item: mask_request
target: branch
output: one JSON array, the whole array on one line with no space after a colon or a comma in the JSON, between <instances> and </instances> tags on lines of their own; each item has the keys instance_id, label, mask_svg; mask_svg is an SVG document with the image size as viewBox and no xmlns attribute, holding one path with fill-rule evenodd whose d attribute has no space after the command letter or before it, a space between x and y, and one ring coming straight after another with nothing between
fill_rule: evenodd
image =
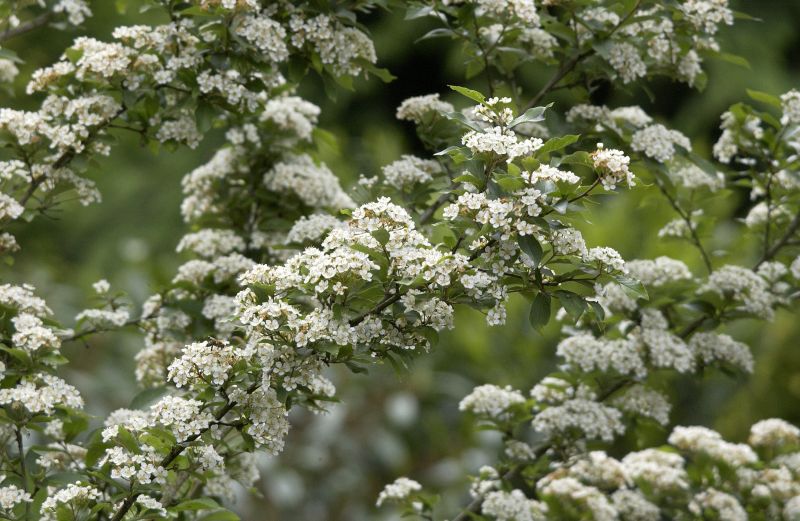
<instances>
[{"instance_id":1,"label":"branch","mask_svg":"<svg viewBox=\"0 0 800 521\"><path fill-rule=\"evenodd\" d=\"M713 272L713 266L709 256L702 244L695 227L691 219L691 215L687 214L678 204L676 200L671 196L661 183L656 178L656 183L659 189L669 202L672 207L686 223L690 233L692 243L693 243L700 253L704 264L709 274Z\"/></svg>"},{"instance_id":2,"label":"branch","mask_svg":"<svg viewBox=\"0 0 800 521\"><path fill-rule=\"evenodd\" d=\"M108 328L94 327L61 339L63 342L70 342L78 340L90 335L98 333L114 331L126 327L139 324L143 320L150 317L139 317L141 318L131 319L127 321L118 328Z\"/></svg>"},{"instance_id":3,"label":"branch","mask_svg":"<svg viewBox=\"0 0 800 521\"><path fill-rule=\"evenodd\" d=\"M450 200L452 193L459 185L455 184L448 189L448 191L440 195L440 197L428 208L425 211L420 218L420 224L424 224L431 219L437 210L443 205Z\"/></svg>"},{"instance_id":4,"label":"branch","mask_svg":"<svg viewBox=\"0 0 800 521\"><path fill-rule=\"evenodd\" d=\"M349 325L353 326L357 325L365 320L369 315L379 313L396 302L402 297L402 293L398 292L390 295L386 295L382 301L373 308L350 320Z\"/></svg>"},{"instance_id":5,"label":"branch","mask_svg":"<svg viewBox=\"0 0 800 521\"><path fill-rule=\"evenodd\" d=\"M173 446L169 453L163 458L159 465L164 468L170 465L188 446L188 444L196 440L206 432L219 421L239 403L235 401L231 401L224 406L213 416L215 421L210 423L208 427L195 434L190 436L181 442ZM142 492L136 492L130 494L123 502L119 509L110 521L121 521L136 501ZM246 390L246 394L250 395L262 385L259 379Z\"/></svg>"},{"instance_id":6,"label":"branch","mask_svg":"<svg viewBox=\"0 0 800 521\"><path fill-rule=\"evenodd\" d=\"M452 521L467 521L473 519L475 514L479 514L484 499L482 496L478 496L471 501ZM522 469L522 465L516 465L502 476L502 480L507 481L513 479L519 475ZM544 454L549 448L549 444L545 444L536 449L535 453L537 458Z\"/></svg>"},{"instance_id":7,"label":"branch","mask_svg":"<svg viewBox=\"0 0 800 521\"><path fill-rule=\"evenodd\" d=\"M527 110L537 105L548 92L553 89L557 83L573 70L578 63L594 53L594 50L589 50L582 53L575 55L562 65L558 70L528 103L522 111Z\"/></svg>"},{"instance_id":8,"label":"branch","mask_svg":"<svg viewBox=\"0 0 800 521\"><path fill-rule=\"evenodd\" d=\"M794 235L800 228L800 210L789 225L784 235L765 252L754 267L754 271L762 264L774 258L781 249L788 244Z\"/></svg>"},{"instance_id":9,"label":"branch","mask_svg":"<svg viewBox=\"0 0 800 521\"><path fill-rule=\"evenodd\" d=\"M7 29L0 34L0 43L4 43L8 40L34 30L47 24L52 16L52 12L46 12L29 21L19 25L19 26Z\"/></svg>"},{"instance_id":10,"label":"branch","mask_svg":"<svg viewBox=\"0 0 800 521\"><path fill-rule=\"evenodd\" d=\"M18 425L15 429L15 434L20 463L20 473L23 483L24 490L28 491L28 481L27 476L28 476L22 437L21 429ZM29 513L29 505L31 504L26 502L26 520Z\"/></svg>"},{"instance_id":11,"label":"branch","mask_svg":"<svg viewBox=\"0 0 800 521\"><path fill-rule=\"evenodd\" d=\"M529 101L524 110L537 106L547 93L551 91L554 87L582 61L596 52L593 48L575 55L562 65L535 96ZM606 39L611 37L617 30L627 23L639 8L642 0L638 0L629 13L614 27L610 31Z\"/></svg>"},{"instance_id":12,"label":"branch","mask_svg":"<svg viewBox=\"0 0 800 521\"><path fill-rule=\"evenodd\" d=\"M484 498L480 496L472 500L452 521L467 521L473 519L474 515L480 512ZM599 402L605 401L624 388L633 383L632 379L624 378L613 385L602 395L599 398ZM512 468L502 476L502 480L507 481L516 478L521 472L524 465L518 464ZM552 448L552 443L548 442L541 445L534 450L535 458L537 459L543 456L546 452Z\"/></svg>"}]
</instances>

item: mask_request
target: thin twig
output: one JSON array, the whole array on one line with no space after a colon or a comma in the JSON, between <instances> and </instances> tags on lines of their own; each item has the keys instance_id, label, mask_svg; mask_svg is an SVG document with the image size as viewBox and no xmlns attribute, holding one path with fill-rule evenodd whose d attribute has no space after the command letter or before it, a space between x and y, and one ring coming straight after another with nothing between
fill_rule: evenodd
<instances>
[{"instance_id":1,"label":"thin twig","mask_svg":"<svg viewBox=\"0 0 800 521\"><path fill-rule=\"evenodd\" d=\"M568 74L582 61L596 52L593 48L580 53L573 55L568 61L564 63L540 90L529 102L526 106L524 110L537 106L542 99ZM612 28L607 37L608 39L619 29L626 24L639 8L642 0L638 0L631 10L616 26Z\"/></svg>"},{"instance_id":2,"label":"thin twig","mask_svg":"<svg viewBox=\"0 0 800 521\"><path fill-rule=\"evenodd\" d=\"M770 260L785 246L789 243L794 235L800 228L800 212L798 212L786 230L783 236L768 249L762 256L754 267L754 271L756 269L764 263Z\"/></svg>"},{"instance_id":3,"label":"thin twig","mask_svg":"<svg viewBox=\"0 0 800 521\"><path fill-rule=\"evenodd\" d=\"M25 459L25 454L23 444L21 428L18 425L15 429L15 433L20 463L20 473L23 483L24 490L29 491L28 488L27 469ZM29 509L30 503L26 501L26 520L30 514Z\"/></svg>"},{"instance_id":4,"label":"thin twig","mask_svg":"<svg viewBox=\"0 0 800 521\"><path fill-rule=\"evenodd\" d=\"M689 230L691 241L698 250L701 255L704 264L709 274L713 272L713 266L710 257L703 246L698 234L695 226L691 219L691 215L678 205L677 201L671 196L663 185L656 179L656 184L661 192L669 202L672 207L686 224Z\"/></svg>"},{"instance_id":5,"label":"thin twig","mask_svg":"<svg viewBox=\"0 0 800 521\"><path fill-rule=\"evenodd\" d=\"M170 451L162 460L158 466L166 468L181 454L185 451L189 444L197 439L201 436L220 420L239 403L235 401L231 401L221 408L214 416L215 421L210 423L208 427L195 434L190 436L178 444L174 445ZM141 493L136 492L130 494L123 502L119 509L110 521L120 521L134 504ZM255 382L244 392L249 395L259 388L261 384L260 380Z\"/></svg>"},{"instance_id":6,"label":"thin twig","mask_svg":"<svg viewBox=\"0 0 800 521\"><path fill-rule=\"evenodd\" d=\"M452 521L467 521L480 512L484 500L483 496L478 496L469 503ZM619 381L609 388L604 394L599 397L599 402L606 401L619 391L630 385L634 381L626 378ZM516 465L504 474L501 480L506 481L514 479L522 472L523 465ZM548 442L541 445L534 449L535 459L542 457L545 453L553 447L552 443Z\"/></svg>"},{"instance_id":7,"label":"thin twig","mask_svg":"<svg viewBox=\"0 0 800 521\"><path fill-rule=\"evenodd\" d=\"M67 337L62 338L62 342L72 342L93 334L114 331L117 329L111 329L98 327L94 327L80 332ZM138 324L147 317L139 317L141 318L131 319L122 324L118 329Z\"/></svg>"},{"instance_id":8,"label":"thin twig","mask_svg":"<svg viewBox=\"0 0 800 521\"><path fill-rule=\"evenodd\" d=\"M52 12L46 12L29 21L19 25L19 26L10 28L1 33L0 34L0 43L3 43L13 38L34 30L47 24L52 16Z\"/></svg>"},{"instance_id":9,"label":"thin twig","mask_svg":"<svg viewBox=\"0 0 800 521\"><path fill-rule=\"evenodd\" d=\"M445 193L441 194L439 198L428 208L425 211L420 218L420 224L424 224L431 219L437 210L443 205L450 200L452 195L452 191L458 188L460 184L455 184L448 189Z\"/></svg>"}]
</instances>

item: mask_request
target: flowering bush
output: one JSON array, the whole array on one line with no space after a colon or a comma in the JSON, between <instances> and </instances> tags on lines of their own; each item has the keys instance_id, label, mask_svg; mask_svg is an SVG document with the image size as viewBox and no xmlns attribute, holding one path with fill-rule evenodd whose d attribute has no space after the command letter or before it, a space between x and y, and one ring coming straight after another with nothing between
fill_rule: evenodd
<instances>
[{"instance_id":1,"label":"flowering bush","mask_svg":"<svg viewBox=\"0 0 800 521\"><path fill-rule=\"evenodd\" d=\"M25 92L42 103L37 110L0 109L1 253L10 260L19 247L11 231L75 196L86 206L101 199L89 175L98 157L112 153L116 133L133 132L151 149L197 148L212 129L224 129L226 142L208 162L184 176L181 214L189 229L176 248L192 257L137 311L103 279L92 286L99 304L76 315L74 328L65 328L32 285L0 285L1 329L0 433L4 442L0 508L8 519L239 519L229 508L236 482L251 485L258 477L254 454L279 454L292 440L288 412L299 408L322 412L338 396L325 368L337 364L359 373L380 362L404 368L436 346L440 332L457 327L456 307L480 310L491 327L506 324L506 304L514 294L527 300L534 329L560 321L563 336L555 352L563 364L524 393L510 386L480 385L458 407L481 427L499 432L505 445L495 464L479 469L462 512L444 512L420 483L402 476L376 498L418 518L523 520L800 519L800 430L779 418L754 424L746 444L731 443L706 427L672 426L666 388L676 376L757 371L749 346L730 335L729 324L743 320L771 321L778 308L794 309L800 283L799 93L750 93L756 105L736 104L723 114L713 159L693 152L692 141L636 106L608 107L590 103L597 87L628 88L660 75L696 88L704 87L703 60L725 58L715 34L737 17L724 0L618 1L553 0L390 2L353 0L334 3L244 0L151 0L165 23L117 27L110 42L79 35L56 63L33 72ZM347 191L318 155L320 108L299 96L302 85L320 80L332 91L368 74L390 82L359 16L379 7L406 9L409 21L425 17L441 25L425 36L458 41L468 75L486 81L478 90L457 86L407 99L396 110L397 119L413 126L428 157L405 155ZM63 344L127 326L143 333L134 375L146 392L99 422L83 410L84 398L59 375ZM630 190L652 190L669 203L676 218L651 233L693 247L705 271L696 272L674 258L626 259L608 245L587 245L579 229L608 196L625 197ZM79 25L91 14L86 1L0 3L9 16L2 40L51 22ZM746 216L724 244L707 245L715 230L734 226L736 214L707 215L710 199L750 190ZM655 428L669 428L668 444L612 456L614 440ZM533 61L552 67L552 75L535 94L518 87L517 75ZM561 112L546 104L552 93L569 87L586 101ZM17 73L13 55L0 61L0 79L11 80ZM759 244L755 261L735 248L745 239Z\"/></svg>"}]
</instances>

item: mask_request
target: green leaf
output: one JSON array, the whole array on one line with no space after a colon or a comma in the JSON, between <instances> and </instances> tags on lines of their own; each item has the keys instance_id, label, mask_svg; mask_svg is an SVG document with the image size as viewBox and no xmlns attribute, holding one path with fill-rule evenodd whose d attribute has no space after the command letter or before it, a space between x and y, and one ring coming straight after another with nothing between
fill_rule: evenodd
<instances>
[{"instance_id":1,"label":"green leaf","mask_svg":"<svg viewBox=\"0 0 800 521\"><path fill-rule=\"evenodd\" d=\"M540 149L536 151L537 156L556 151L561 150L574 143L577 142L580 137L579 135L566 135L549 139Z\"/></svg>"},{"instance_id":2,"label":"green leaf","mask_svg":"<svg viewBox=\"0 0 800 521\"><path fill-rule=\"evenodd\" d=\"M318 147L324 146L329 148L332 152L339 153L340 149L338 141L336 137L332 132L316 127L312 130L312 133L315 143Z\"/></svg>"},{"instance_id":3,"label":"green leaf","mask_svg":"<svg viewBox=\"0 0 800 521\"><path fill-rule=\"evenodd\" d=\"M479 188L483 186L483 181L476 176L470 173L465 173L458 176L453 179L453 183L468 183L475 186Z\"/></svg>"},{"instance_id":4,"label":"green leaf","mask_svg":"<svg viewBox=\"0 0 800 521\"><path fill-rule=\"evenodd\" d=\"M522 188L525 186L525 182L521 177L511 176L507 176L503 177L496 177L494 181L507 192L513 192Z\"/></svg>"},{"instance_id":5,"label":"green leaf","mask_svg":"<svg viewBox=\"0 0 800 521\"><path fill-rule=\"evenodd\" d=\"M482 132L483 130L477 123L470 120L461 112L451 112L443 113L443 116L450 120L455 121L477 132Z\"/></svg>"},{"instance_id":6,"label":"green leaf","mask_svg":"<svg viewBox=\"0 0 800 521\"><path fill-rule=\"evenodd\" d=\"M741 56L729 53L724 52L712 53L712 57L713 56L727 62L747 69L751 69L751 65L747 59Z\"/></svg>"},{"instance_id":7,"label":"green leaf","mask_svg":"<svg viewBox=\"0 0 800 521\"><path fill-rule=\"evenodd\" d=\"M240 521L240 517L236 514L228 510L220 510L220 511L212 513L201 518L200 521Z\"/></svg>"},{"instance_id":8,"label":"green leaf","mask_svg":"<svg viewBox=\"0 0 800 521\"><path fill-rule=\"evenodd\" d=\"M780 99L778 97L765 92L750 89L746 89L748 96L754 100L771 105L779 109L783 108L782 107Z\"/></svg>"},{"instance_id":9,"label":"green leaf","mask_svg":"<svg viewBox=\"0 0 800 521\"><path fill-rule=\"evenodd\" d=\"M130 409L139 410L143 409L166 394L167 390L167 386L158 386L160 387L149 388L140 392L134 397L129 406Z\"/></svg>"},{"instance_id":10,"label":"green leaf","mask_svg":"<svg viewBox=\"0 0 800 521\"><path fill-rule=\"evenodd\" d=\"M371 234L381 245L385 245L389 241L390 237L390 233L386 230L381 228L381 229L374 230Z\"/></svg>"},{"instance_id":11,"label":"green leaf","mask_svg":"<svg viewBox=\"0 0 800 521\"><path fill-rule=\"evenodd\" d=\"M120 425L118 428L116 439L120 444L130 452L138 455L141 451L138 441L130 431Z\"/></svg>"},{"instance_id":12,"label":"green leaf","mask_svg":"<svg viewBox=\"0 0 800 521\"><path fill-rule=\"evenodd\" d=\"M421 334L426 338L429 343L431 347L435 347L439 341L439 334L437 330L429 326L425 326L420 329Z\"/></svg>"},{"instance_id":13,"label":"green leaf","mask_svg":"<svg viewBox=\"0 0 800 521\"><path fill-rule=\"evenodd\" d=\"M406 10L405 20L410 20L424 17L429 16L433 13L433 7L425 5L427 6L415 7L411 7Z\"/></svg>"},{"instance_id":14,"label":"green leaf","mask_svg":"<svg viewBox=\"0 0 800 521\"><path fill-rule=\"evenodd\" d=\"M364 66L366 70L383 81L385 83L390 83L398 78L392 74L388 69L376 67L375 65L368 61L364 60L363 66Z\"/></svg>"},{"instance_id":15,"label":"green leaf","mask_svg":"<svg viewBox=\"0 0 800 521\"><path fill-rule=\"evenodd\" d=\"M648 293L640 281L624 275L614 276L614 278L622 287L626 294L634 298L641 298L648 300L649 298Z\"/></svg>"},{"instance_id":16,"label":"green leaf","mask_svg":"<svg viewBox=\"0 0 800 521\"><path fill-rule=\"evenodd\" d=\"M575 293L563 290L560 290L555 292L554 296L558 298L564 308L570 316L577 320L587 309L587 304L584 298Z\"/></svg>"},{"instance_id":17,"label":"green leaf","mask_svg":"<svg viewBox=\"0 0 800 521\"><path fill-rule=\"evenodd\" d=\"M595 316L596 316L598 321L601 322L605 319L605 311L603 307L598 302L594 301L589 301L588 303L594 312Z\"/></svg>"},{"instance_id":18,"label":"green leaf","mask_svg":"<svg viewBox=\"0 0 800 521\"><path fill-rule=\"evenodd\" d=\"M168 509L173 512L194 511L212 509L220 509L221 507L217 502L210 498L197 498L195 499L190 499L182 502Z\"/></svg>"},{"instance_id":19,"label":"green leaf","mask_svg":"<svg viewBox=\"0 0 800 521\"><path fill-rule=\"evenodd\" d=\"M452 36L456 34L453 30L446 28L435 28L413 42L416 43L429 39Z\"/></svg>"},{"instance_id":20,"label":"green leaf","mask_svg":"<svg viewBox=\"0 0 800 521\"><path fill-rule=\"evenodd\" d=\"M100 435L99 429L92 438L90 443L87 448L87 452L85 456L85 463L88 468L93 468L104 454L108 444L104 443Z\"/></svg>"},{"instance_id":21,"label":"green leaf","mask_svg":"<svg viewBox=\"0 0 800 521\"><path fill-rule=\"evenodd\" d=\"M451 89L472 100L482 104L485 100L485 96L479 92L474 90L459 86L448 85Z\"/></svg>"},{"instance_id":22,"label":"green leaf","mask_svg":"<svg viewBox=\"0 0 800 521\"><path fill-rule=\"evenodd\" d=\"M539 292L532 302L529 316L529 320L531 324L535 329L540 331L549 322L551 314L551 298L546 292Z\"/></svg>"},{"instance_id":23,"label":"green leaf","mask_svg":"<svg viewBox=\"0 0 800 521\"><path fill-rule=\"evenodd\" d=\"M534 107L528 110L523 114L514 119L509 125L509 128L513 128L518 125L523 123L530 122L539 122L544 120L544 114L547 109L550 105L546 107Z\"/></svg>"},{"instance_id":24,"label":"green leaf","mask_svg":"<svg viewBox=\"0 0 800 521\"><path fill-rule=\"evenodd\" d=\"M593 167L593 162L589 153L585 151L577 151L561 158L556 166L563 164L572 164Z\"/></svg>"},{"instance_id":25,"label":"green leaf","mask_svg":"<svg viewBox=\"0 0 800 521\"><path fill-rule=\"evenodd\" d=\"M206 134L212 127L217 116L217 111L214 106L209 103L202 101L200 101L197 106L195 111L196 125L199 131Z\"/></svg>"},{"instance_id":26,"label":"green leaf","mask_svg":"<svg viewBox=\"0 0 800 521\"><path fill-rule=\"evenodd\" d=\"M518 236L518 242L523 253L529 257L535 266L538 266L542 258L543 252L542 247L533 235Z\"/></svg>"}]
</instances>

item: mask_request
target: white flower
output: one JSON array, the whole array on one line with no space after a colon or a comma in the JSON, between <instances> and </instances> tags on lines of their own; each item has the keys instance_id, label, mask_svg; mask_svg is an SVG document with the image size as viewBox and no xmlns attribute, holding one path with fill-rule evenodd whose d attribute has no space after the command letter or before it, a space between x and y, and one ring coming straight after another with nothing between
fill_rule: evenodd
<instances>
[{"instance_id":1,"label":"white flower","mask_svg":"<svg viewBox=\"0 0 800 521\"><path fill-rule=\"evenodd\" d=\"M558 436L566 436L576 430L581 432L579 437L589 439L598 439L611 442L617 435L624 433L625 428L621 420L621 411L592 400L582 399L572 399L560 405L549 407L536 415L533 421L533 428L551 438Z\"/></svg>"},{"instance_id":2,"label":"white flower","mask_svg":"<svg viewBox=\"0 0 800 521\"><path fill-rule=\"evenodd\" d=\"M29 493L21 489L14 485L7 485L9 486L0 487L0 508L7 511L13 509L18 504L25 502L29 503L33 501Z\"/></svg>"},{"instance_id":3,"label":"white flower","mask_svg":"<svg viewBox=\"0 0 800 521\"><path fill-rule=\"evenodd\" d=\"M601 491L595 487L585 485L571 477L558 478L552 479L549 475L537 482L537 489L541 495L550 497L560 503L565 503L575 510L588 513L593 521L614 521L618 519L616 510Z\"/></svg>"},{"instance_id":4,"label":"white flower","mask_svg":"<svg viewBox=\"0 0 800 521\"><path fill-rule=\"evenodd\" d=\"M31 352L37 351L43 348L58 349L61 345L61 341L52 329L46 327L41 319L29 313L21 313L17 316L11 319L16 331L11 338L14 346L19 347Z\"/></svg>"},{"instance_id":5,"label":"white flower","mask_svg":"<svg viewBox=\"0 0 800 521\"><path fill-rule=\"evenodd\" d=\"M686 451L703 453L714 459L721 461L733 467L756 462L758 458L751 448L744 444L735 444L724 441L719 433L700 426L685 427L677 426L673 431L668 440L671 445Z\"/></svg>"},{"instance_id":6,"label":"white flower","mask_svg":"<svg viewBox=\"0 0 800 521\"><path fill-rule=\"evenodd\" d=\"M670 452L654 449L646 449L642 451L629 453L621 460L626 473L633 482L646 485L657 494L673 493L679 491L689 490L688 476L684 468L684 460L680 455Z\"/></svg>"},{"instance_id":7,"label":"white flower","mask_svg":"<svg viewBox=\"0 0 800 521\"><path fill-rule=\"evenodd\" d=\"M754 447L765 447L774 449L778 449L785 445L795 446L800 442L800 429L783 420L775 418L759 421L751 427L749 440L747 441Z\"/></svg>"},{"instance_id":8,"label":"white flower","mask_svg":"<svg viewBox=\"0 0 800 521\"><path fill-rule=\"evenodd\" d=\"M612 248L606 247L595 247L588 250L584 256L584 261L587 263L596 263L602 266L603 271L614 272L627 272L626 264L619 253Z\"/></svg>"},{"instance_id":9,"label":"white flower","mask_svg":"<svg viewBox=\"0 0 800 521\"><path fill-rule=\"evenodd\" d=\"M421 159L417 157L405 154L402 158L388 165L383 167L382 171L387 183L392 186L399 189L412 186L417 183L424 183L432 180L434 175L441 173L442 169L437 161Z\"/></svg>"},{"instance_id":10,"label":"white flower","mask_svg":"<svg viewBox=\"0 0 800 521\"><path fill-rule=\"evenodd\" d=\"M700 515L708 510L715 510L719 519L729 521L746 521L749 519L748 514L736 498L731 495L717 490L712 487L707 490L696 494L689 505L689 511L697 515Z\"/></svg>"},{"instance_id":11,"label":"white flower","mask_svg":"<svg viewBox=\"0 0 800 521\"><path fill-rule=\"evenodd\" d=\"M700 288L700 292L708 292L716 294L723 298L729 298L741 303L745 310L767 320L771 320L774 314L773 307L775 299L770 293L766 282L762 277L743 267L731 265L726 265L711 274L707 282Z\"/></svg>"},{"instance_id":12,"label":"white flower","mask_svg":"<svg viewBox=\"0 0 800 521\"><path fill-rule=\"evenodd\" d=\"M282 130L289 131L296 135L299 139L307 141L311 139L313 130L317 122L320 112L320 108L313 104L296 96L285 96L269 100L265 105L260 117L261 121L271 121Z\"/></svg>"},{"instance_id":13,"label":"white flower","mask_svg":"<svg viewBox=\"0 0 800 521\"><path fill-rule=\"evenodd\" d=\"M256 15L247 15L241 19L240 23L234 27L234 32L255 46L271 61L277 63L285 61L289 56L289 52L285 42L286 36L286 32L285 28L275 21L266 16Z\"/></svg>"},{"instance_id":14,"label":"white flower","mask_svg":"<svg viewBox=\"0 0 800 521\"><path fill-rule=\"evenodd\" d=\"M500 521L546 521L547 507L544 503L528 499L521 490L516 489L510 492L498 491L489 492L485 497L481 505L481 514Z\"/></svg>"},{"instance_id":15,"label":"white flower","mask_svg":"<svg viewBox=\"0 0 800 521\"><path fill-rule=\"evenodd\" d=\"M95 327L106 329L125 326L130 318L130 312L125 308L120 308L115 310L91 309L87 309L79 313L76 317L77 322L85 321Z\"/></svg>"},{"instance_id":16,"label":"white flower","mask_svg":"<svg viewBox=\"0 0 800 521\"><path fill-rule=\"evenodd\" d=\"M380 507L385 501L392 501L396 502L404 500L409 497L412 493L422 490L422 486L417 482L411 479L404 477L399 477L392 483L386 485L379 495L376 502L376 506Z\"/></svg>"},{"instance_id":17,"label":"white flower","mask_svg":"<svg viewBox=\"0 0 800 521\"><path fill-rule=\"evenodd\" d=\"M308 155L291 156L277 164L264 176L264 184L269 189L281 193L293 192L304 203L313 208L351 208L355 205L348 195L343 191L339 183L339 179L323 164L317 165Z\"/></svg>"},{"instance_id":18,"label":"white flower","mask_svg":"<svg viewBox=\"0 0 800 521\"><path fill-rule=\"evenodd\" d=\"M477 387L459 403L459 410L472 412L474 414L487 416L494 419L502 420L510 418L509 408L515 405L524 403L525 399L523 395L509 386L502 388L489 384Z\"/></svg>"},{"instance_id":19,"label":"white flower","mask_svg":"<svg viewBox=\"0 0 800 521\"><path fill-rule=\"evenodd\" d=\"M629 186L634 185L634 174L629 170L630 158L621 151L614 149L605 149L602 143L598 143L596 151L591 154L595 168L599 173L603 187L607 190L611 190L618 184L624 181Z\"/></svg>"},{"instance_id":20,"label":"white flower","mask_svg":"<svg viewBox=\"0 0 800 521\"><path fill-rule=\"evenodd\" d=\"M629 275L643 284L648 287L660 287L669 284L692 280L692 275L687 266L682 262L665 256L661 256L653 260L638 260L628 261L626 265Z\"/></svg>"},{"instance_id":21,"label":"white flower","mask_svg":"<svg viewBox=\"0 0 800 521\"><path fill-rule=\"evenodd\" d=\"M639 491L625 489L621 489L614 492L611 497L613 505L617 510L622 520L629 521L660 521L661 517L660 509L654 504L649 501Z\"/></svg>"},{"instance_id":22,"label":"white flower","mask_svg":"<svg viewBox=\"0 0 800 521\"><path fill-rule=\"evenodd\" d=\"M177 387L211 384L218 387L222 386L226 381L233 367L242 357L235 347L224 341L206 341L190 344L183 349L181 356L168 367L168 378L175 383Z\"/></svg>"},{"instance_id":23,"label":"white flower","mask_svg":"<svg viewBox=\"0 0 800 521\"><path fill-rule=\"evenodd\" d=\"M635 46L629 43L614 43L609 52L609 63L621 78L623 82L627 84L639 78L644 77L647 73L647 67Z\"/></svg>"},{"instance_id":24,"label":"white flower","mask_svg":"<svg viewBox=\"0 0 800 521\"><path fill-rule=\"evenodd\" d=\"M110 286L109 282L105 279L101 279L94 283L92 285L93 290L98 294L102 295L108 293L110 290Z\"/></svg>"},{"instance_id":25,"label":"white flower","mask_svg":"<svg viewBox=\"0 0 800 521\"><path fill-rule=\"evenodd\" d=\"M744 371L749 373L753 371L754 361L749 346L735 340L728 335L709 332L701 332L696 334L690 339L689 346L706 364L711 364L715 362L724 362L739 368Z\"/></svg>"},{"instance_id":26,"label":"white flower","mask_svg":"<svg viewBox=\"0 0 800 521\"><path fill-rule=\"evenodd\" d=\"M175 396L165 396L151 406L151 413L154 421L170 428L180 442L192 436L199 435L207 429L213 419L209 412L200 410L203 403L197 400L183 398Z\"/></svg>"},{"instance_id":27,"label":"white flower","mask_svg":"<svg viewBox=\"0 0 800 521\"><path fill-rule=\"evenodd\" d=\"M588 334L581 334L566 338L559 343L557 350L557 355L563 358L571 365L585 372L600 371L612 371L618 374L635 376L640 378L645 376L647 372L636 342L632 340L611 340L597 339Z\"/></svg>"},{"instance_id":28,"label":"white flower","mask_svg":"<svg viewBox=\"0 0 800 521\"><path fill-rule=\"evenodd\" d=\"M58 13L65 13L70 24L77 26L82 24L86 18L92 15L91 11L85 0L59 0L53 7L53 12Z\"/></svg>"},{"instance_id":29,"label":"white flower","mask_svg":"<svg viewBox=\"0 0 800 521\"><path fill-rule=\"evenodd\" d=\"M452 104L440 100L439 94L428 95L412 97L404 100L398 108L396 114L397 119L411 121L417 124L421 124L426 115L432 113L447 113L455 110Z\"/></svg>"},{"instance_id":30,"label":"white flower","mask_svg":"<svg viewBox=\"0 0 800 521\"><path fill-rule=\"evenodd\" d=\"M660 124L653 124L633 134L631 144L631 148L636 151L641 152L659 162L664 163L669 161L675 156L675 144L689 151L691 150L691 142L686 136L675 130L670 130Z\"/></svg>"},{"instance_id":31,"label":"white flower","mask_svg":"<svg viewBox=\"0 0 800 521\"><path fill-rule=\"evenodd\" d=\"M660 424L665 425L668 423L671 406L667 398L662 394L641 384L635 384L621 395L614 398L610 404L625 412L651 418Z\"/></svg>"},{"instance_id":32,"label":"white flower","mask_svg":"<svg viewBox=\"0 0 800 521\"><path fill-rule=\"evenodd\" d=\"M71 512L79 512L81 509L91 507L98 500L102 497L101 492L92 486L84 486L76 484L69 484L64 487L49 495L41 505L41 521L56 521L57 517L57 510L60 504L69 504Z\"/></svg>"},{"instance_id":33,"label":"white flower","mask_svg":"<svg viewBox=\"0 0 800 521\"><path fill-rule=\"evenodd\" d=\"M783 114L781 121L782 125L800 124L800 91L793 89L781 95L781 98Z\"/></svg>"}]
</instances>

